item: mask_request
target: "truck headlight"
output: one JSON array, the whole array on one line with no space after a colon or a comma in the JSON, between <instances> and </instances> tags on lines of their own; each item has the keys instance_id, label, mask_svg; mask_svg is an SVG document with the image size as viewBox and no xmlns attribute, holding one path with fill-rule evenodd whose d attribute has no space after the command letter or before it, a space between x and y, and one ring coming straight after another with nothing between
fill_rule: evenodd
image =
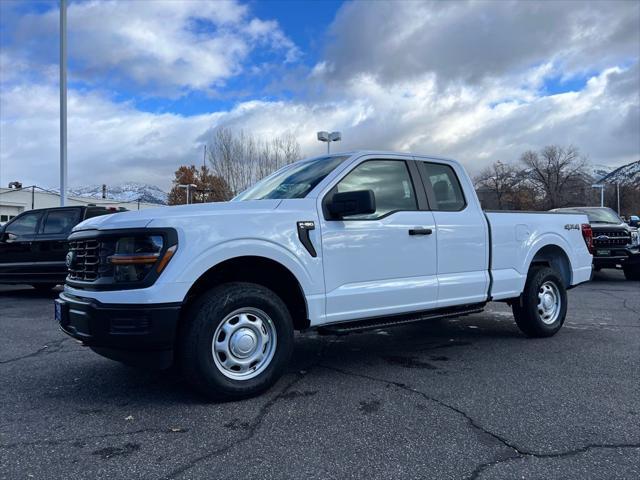
<instances>
[{"instance_id":1,"label":"truck headlight","mask_svg":"<svg viewBox=\"0 0 640 480\"><path fill-rule=\"evenodd\" d=\"M108 262L114 266L114 282L135 282L143 280L151 270L155 267L158 274L162 271L175 252L177 245L174 245L167 249L161 257L164 245L164 240L162 235L142 235L138 236L129 236L118 238L115 247L115 253L107 258Z\"/></svg>"},{"instance_id":2,"label":"truck headlight","mask_svg":"<svg viewBox=\"0 0 640 480\"><path fill-rule=\"evenodd\" d=\"M640 245L640 233L639 235L638 231L632 231L631 234L631 244L634 245Z\"/></svg>"}]
</instances>

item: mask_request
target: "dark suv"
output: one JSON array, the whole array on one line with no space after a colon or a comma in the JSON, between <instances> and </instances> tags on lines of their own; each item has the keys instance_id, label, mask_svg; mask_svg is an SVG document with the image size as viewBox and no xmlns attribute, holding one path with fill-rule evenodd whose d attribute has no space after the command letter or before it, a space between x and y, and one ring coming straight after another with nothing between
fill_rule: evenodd
<instances>
[{"instance_id":1,"label":"dark suv","mask_svg":"<svg viewBox=\"0 0 640 480\"><path fill-rule=\"evenodd\" d=\"M594 270L598 271L603 268L622 268L627 280L640 280L640 243L638 229L627 225L611 208L601 207L575 207L557 209L552 211L572 213L582 213L587 215L593 232L594 256L593 260Z\"/></svg>"},{"instance_id":2,"label":"dark suv","mask_svg":"<svg viewBox=\"0 0 640 480\"><path fill-rule=\"evenodd\" d=\"M0 228L0 283L17 284L30 284L39 290L50 290L53 286L63 283L67 274L67 267L65 261L68 249L67 238L72 228L83 220L97 216L114 213L126 210L122 208L91 206L72 206L68 207L29 210L20 214Z\"/></svg>"}]
</instances>

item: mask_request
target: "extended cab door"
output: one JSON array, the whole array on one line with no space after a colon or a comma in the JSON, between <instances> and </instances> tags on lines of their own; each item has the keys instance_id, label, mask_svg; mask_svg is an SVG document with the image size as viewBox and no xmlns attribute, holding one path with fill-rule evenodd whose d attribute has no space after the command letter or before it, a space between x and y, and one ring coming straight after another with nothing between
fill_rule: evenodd
<instances>
[{"instance_id":1,"label":"extended cab door","mask_svg":"<svg viewBox=\"0 0 640 480\"><path fill-rule=\"evenodd\" d=\"M42 211L25 212L18 216L6 225L0 237L0 279L7 281L17 281L28 272L32 271L34 259L33 249L33 242L42 217Z\"/></svg>"},{"instance_id":2,"label":"extended cab door","mask_svg":"<svg viewBox=\"0 0 640 480\"><path fill-rule=\"evenodd\" d=\"M326 322L332 322L430 309L436 306L438 285L436 274L436 235L433 214L427 209L426 198L417 169L411 159L395 158L366 157L359 160L321 195L322 206L320 214L323 264L325 276L326 304ZM374 213L333 219L325 207L334 194L361 190L373 190L376 209Z\"/></svg>"},{"instance_id":3,"label":"extended cab door","mask_svg":"<svg viewBox=\"0 0 640 480\"><path fill-rule=\"evenodd\" d=\"M472 191L465 195L465 185L468 190L473 188L469 182L462 184L461 179L468 181L466 174L457 164L451 162L430 160L426 161L417 160L436 225L438 250L437 271L439 286L438 307L484 302L487 298L488 284L488 236L486 219Z\"/></svg>"}]
</instances>

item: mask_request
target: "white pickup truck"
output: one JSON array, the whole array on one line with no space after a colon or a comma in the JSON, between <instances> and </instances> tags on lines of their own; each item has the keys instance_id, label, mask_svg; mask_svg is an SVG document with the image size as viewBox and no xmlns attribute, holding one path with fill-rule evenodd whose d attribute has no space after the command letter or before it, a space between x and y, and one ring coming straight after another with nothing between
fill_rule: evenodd
<instances>
[{"instance_id":1,"label":"white pickup truck","mask_svg":"<svg viewBox=\"0 0 640 480\"><path fill-rule=\"evenodd\" d=\"M294 330L321 329L327 332L345 332L479 312L490 300L510 303L517 324L527 337L551 337L562 327L567 309L566 290L590 279L592 238L585 214L483 212L467 174L457 161L425 156L367 151L306 159L282 168L229 202L191 205L123 213L93 218L74 227L66 260L69 271L64 290L56 301L56 318L62 330L104 356L127 363L167 367L177 361L190 383L211 398L239 398L257 394L272 385L282 373L292 353Z\"/></svg>"}]
</instances>

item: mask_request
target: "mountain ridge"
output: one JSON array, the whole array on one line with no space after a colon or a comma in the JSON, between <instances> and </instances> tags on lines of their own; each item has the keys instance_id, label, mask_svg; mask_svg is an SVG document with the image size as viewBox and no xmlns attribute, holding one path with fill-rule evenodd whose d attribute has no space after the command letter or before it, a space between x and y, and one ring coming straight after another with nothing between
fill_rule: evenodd
<instances>
[{"instance_id":1,"label":"mountain ridge","mask_svg":"<svg viewBox=\"0 0 640 480\"><path fill-rule=\"evenodd\" d=\"M622 166L615 169L605 176L600 179L599 182L606 183L640 187L640 160L638 160Z\"/></svg>"},{"instance_id":2,"label":"mountain ridge","mask_svg":"<svg viewBox=\"0 0 640 480\"><path fill-rule=\"evenodd\" d=\"M125 182L119 184L107 185L106 192L106 199L121 202L141 202L162 205L167 205L168 194L156 186L139 182ZM102 185L88 185L90 186L70 188L67 193L71 196L99 199L102 199Z\"/></svg>"}]
</instances>

